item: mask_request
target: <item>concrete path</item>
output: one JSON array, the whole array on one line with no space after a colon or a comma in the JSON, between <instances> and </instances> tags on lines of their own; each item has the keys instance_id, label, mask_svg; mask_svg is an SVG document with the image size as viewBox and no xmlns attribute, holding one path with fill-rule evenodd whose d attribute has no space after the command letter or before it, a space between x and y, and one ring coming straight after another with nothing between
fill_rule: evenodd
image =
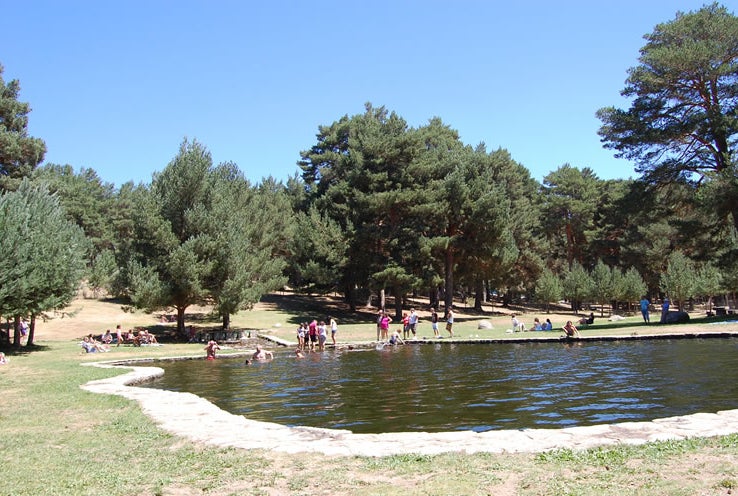
<instances>
[{"instance_id":1,"label":"concrete path","mask_svg":"<svg viewBox=\"0 0 738 496\"><path fill-rule=\"evenodd\" d=\"M304 427L293 428L273 423L254 421L222 410L205 399L192 394L137 387L137 385L163 375L162 368L97 362L84 365L121 369L128 372L112 378L88 382L81 388L97 393L118 395L137 401L144 412L166 431L199 442L224 447L274 450L291 453L308 452L347 456L382 456L407 453L432 454L447 452L491 452L495 453L540 452L561 448L582 449L615 444L640 444L652 441L684 439L690 437L723 435L738 432L738 409L714 414L703 413L655 420L650 422L636 422L557 429L530 429L478 432L468 431L457 431L438 433L408 433L356 434L349 431Z\"/></svg>"}]
</instances>

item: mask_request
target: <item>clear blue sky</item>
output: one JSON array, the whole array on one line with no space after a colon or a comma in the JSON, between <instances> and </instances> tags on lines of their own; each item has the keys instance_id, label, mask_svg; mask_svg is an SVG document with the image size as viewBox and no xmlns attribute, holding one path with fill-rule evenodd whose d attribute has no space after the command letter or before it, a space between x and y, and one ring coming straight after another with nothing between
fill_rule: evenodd
<instances>
[{"instance_id":1,"label":"clear blue sky","mask_svg":"<svg viewBox=\"0 0 738 496\"><path fill-rule=\"evenodd\" d=\"M129 180L146 183L176 155L183 138L197 139L211 151L215 163L233 160L253 182L270 175L282 181L298 171L299 152L315 145L318 126L363 111L365 101L395 111L416 128L436 115L459 132L465 144L487 143L488 150L504 147L539 180L566 162L578 168L591 167L602 179L635 177L632 164L601 148L595 110L608 105L628 107L620 95L628 68L636 65L643 38L656 24L673 20L677 11L697 10L707 2L699 0L506 1L390 0L364 1L202 1L178 0L74 1L0 0L3 28L0 32L0 62L5 66L4 80L20 79L22 100L32 104L28 131L48 144L47 162L95 169L103 180L119 185ZM738 0L721 2L735 14Z\"/></svg>"}]
</instances>

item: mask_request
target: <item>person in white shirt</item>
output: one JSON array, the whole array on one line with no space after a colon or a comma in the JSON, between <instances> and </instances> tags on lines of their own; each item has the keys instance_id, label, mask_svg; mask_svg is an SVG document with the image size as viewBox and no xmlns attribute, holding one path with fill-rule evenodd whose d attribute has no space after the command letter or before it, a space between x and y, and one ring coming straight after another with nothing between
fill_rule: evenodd
<instances>
[{"instance_id":1,"label":"person in white shirt","mask_svg":"<svg viewBox=\"0 0 738 496\"><path fill-rule=\"evenodd\" d=\"M411 313L410 311L408 326L409 324L409 329L412 333L414 339L416 336L416 330L419 318L414 308L411 308Z\"/></svg>"},{"instance_id":2,"label":"person in white shirt","mask_svg":"<svg viewBox=\"0 0 738 496\"><path fill-rule=\"evenodd\" d=\"M525 331L525 324L521 321L517 319L515 315L512 315L511 319L513 331L516 332Z\"/></svg>"}]
</instances>

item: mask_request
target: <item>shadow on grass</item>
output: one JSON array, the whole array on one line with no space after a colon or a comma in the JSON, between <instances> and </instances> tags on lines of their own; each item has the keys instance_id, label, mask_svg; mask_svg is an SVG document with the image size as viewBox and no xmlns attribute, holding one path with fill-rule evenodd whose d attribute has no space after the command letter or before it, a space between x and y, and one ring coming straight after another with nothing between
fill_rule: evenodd
<instances>
[{"instance_id":1,"label":"shadow on grass","mask_svg":"<svg viewBox=\"0 0 738 496\"><path fill-rule=\"evenodd\" d=\"M716 324L723 322L730 322L735 320L735 318L723 317L714 317L708 317L692 318L686 322L663 324L657 320L653 320L648 324L642 321L638 322L628 321L619 321L611 322L603 318L601 319L595 318L595 323L591 325L576 325L581 330L619 330L625 328L638 328L656 330L662 329L663 330L676 326L693 325ZM571 320L576 321L573 317Z\"/></svg>"},{"instance_id":2,"label":"shadow on grass","mask_svg":"<svg viewBox=\"0 0 738 496\"><path fill-rule=\"evenodd\" d=\"M359 324L374 320L376 313L365 309L358 309L352 312L347 304L337 297L308 295L284 294L269 294L262 298L261 303L274 308L293 315L286 319L288 323L295 325L315 319L319 321L323 320L327 323L331 317L344 324Z\"/></svg>"},{"instance_id":3,"label":"shadow on grass","mask_svg":"<svg viewBox=\"0 0 738 496\"><path fill-rule=\"evenodd\" d=\"M25 345L18 347L8 343L0 343L0 351L4 353L7 357L20 356L27 355L34 352L42 352L50 350L49 346L33 344L29 345Z\"/></svg>"}]
</instances>

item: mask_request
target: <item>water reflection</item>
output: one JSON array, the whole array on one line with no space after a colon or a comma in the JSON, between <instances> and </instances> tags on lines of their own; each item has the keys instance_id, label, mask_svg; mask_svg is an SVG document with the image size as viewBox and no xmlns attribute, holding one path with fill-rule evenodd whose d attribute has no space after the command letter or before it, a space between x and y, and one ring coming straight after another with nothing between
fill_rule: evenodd
<instances>
[{"instance_id":1,"label":"water reflection","mask_svg":"<svg viewBox=\"0 0 738 496\"><path fill-rule=\"evenodd\" d=\"M556 343L487 345L439 344L309 354L305 359L296 359L288 352L276 354L273 361L244 366L242 360L164 362L165 377L149 386L200 394L225 410L254 419L285 424L347 429L357 432L476 430L540 427L547 428L642 420L707 411L738 408L738 369L735 365L736 339L699 340L598 342L567 346Z\"/></svg>"}]
</instances>

